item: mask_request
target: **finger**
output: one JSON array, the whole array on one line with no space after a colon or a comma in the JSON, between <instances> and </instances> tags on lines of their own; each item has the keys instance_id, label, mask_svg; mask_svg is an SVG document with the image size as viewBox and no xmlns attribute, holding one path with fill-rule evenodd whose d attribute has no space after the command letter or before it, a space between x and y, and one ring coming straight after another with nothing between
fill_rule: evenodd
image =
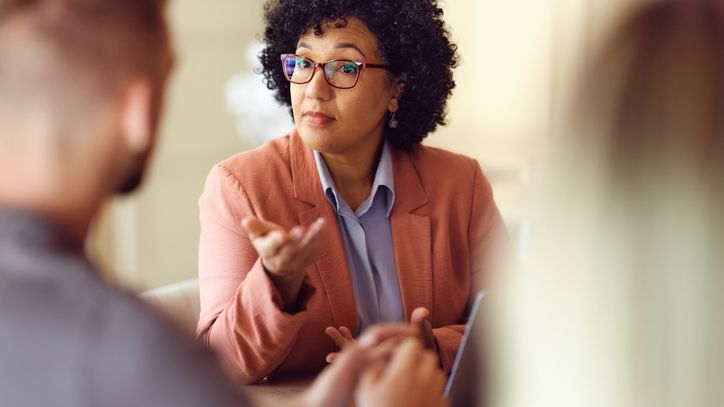
<instances>
[{"instance_id":1,"label":"finger","mask_svg":"<svg viewBox=\"0 0 724 407\"><path fill-rule=\"evenodd\" d=\"M339 329L339 330L344 337L350 341L354 341L355 340L354 336L349 329L345 326L341 326Z\"/></svg>"},{"instance_id":2,"label":"finger","mask_svg":"<svg viewBox=\"0 0 724 407\"><path fill-rule=\"evenodd\" d=\"M287 236L287 239L280 245L269 249L265 252L267 261L271 265L274 270L283 271L302 271L316 260L322 248L316 249L312 252L303 250L293 236ZM264 250L268 249L265 246Z\"/></svg>"},{"instance_id":3,"label":"finger","mask_svg":"<svg viewBox=\"0 0 724 407\"><path fill-rule=\"evenodd\" d=\"M368 357L369 361L382 360L386 362L390 360L392 355L398 347L401 340L398 338L393 338L384 342L379 345L372 348L362 348L364 349L368 349Z\"/></svg>"},{"instance_id":4,"label":"finger","mask_svg":"<svg viewBox=\"0 0 724 407\"><path fill-rule=\"evenodd\" d=\"M282 228L278 225L277 225L272 222L264 221L255 216L246 216L241 222L242 227L249 233L249 237L253 238L264 235L273 230L278 230Z\"/></svg>"},{"instance_id":5,"label":"finger","mask_svg":"<svg viewBox=\"0 0 724 407\"><path fill-rule=\"evenodd\" d=\"M325 334L332 339L333 342L341 349L345 348L348 345L353 342L348 339L341 333L339 329L333 327L329 327L325 329Z\"/></svg>"},{"instance_id":6,"label":"finger","mask_svg":"<svg viewBox=\"0 0 724 407\"><path fill-rule=\"evenodd\" d=\"M266 226L257 218L254 216L247 216L241 220L241 226L246 230L250 238L253 238L265 234L267 230Z\"/></svg>"},{"instance_id":7,"label":"finger","mask_svg":"<svg viewBox=\"0 0 724 407\"><path fill-rule=\"evenodd\" d=\"M395 377L408 377L415 372L419 358L423 350L422 346L419 340L412 338L406 338L393 354L389 365L384 375L386 380L394 380Z\"/></svg>"},{"instance_id":8,"label":"finger","mask_svg":"<svg viewBox=\"0 0 724 407\"><path fill-rule=\"evenodd\" d=\"M325 359L328 364L334 363L335 360L339 358L340 354L340 352L332 352L328 354L327 355Z\"/></svg>"},{"instance_id":9,"label":"finger","mask_svg":"<svg viewBox=\"0 0 724 407\"><path fill-rule=\"evenodd\" d=\"M395 349L408 337L404 336L393 336L393 337L386 339L380 343L376 345L369 347L372 349L376 349L381 347L381 346L389 344L393 346L393 349Z\"/></svg>"},{"instance_id":10,"label":"finger","mask_svg":"<svg viewBox=\"0 0 724 407\"><path fill-rule=\"evenodd\" d=\"M310 240L303 236L296 246L296 252L294 256L294 261L298 264L301 269L313 263L320 255L324 248L324 243L320 235Z\"/></svg>"},{"instance_id":11,"label":"finger","mask_svg":"<svg viewBox=\"0 0 724 407\"><path fill-rule=\"evenodd\" d=\"M408 337L417 337L419 331L417 327L411 325L400 323L394 323L392 324L386 324L376 325L366 330L364 334L359 339L358 343L362 346L371 347L369 346L374 346L388 339L395 337L399 337L403 338Z\"/></svg>"},{"instance_id":12,"label":"finger","mask_svg":"<svg viewBox=\"0 0 724 407\"><path fill-rule=\"evenodd\" d=\"M396 338L388 340L377 346L370 348L366 348L358 346L354 343L349 345L341 352L332 352L327 355L327 359L328 363L331 363L350 349L359 349L364 352L366 363L370 364L377 361L383 361L387 364L401 341Z\"/></svg>"},{"instance_id":13,"label":"finger","mask_svg":"<svg viewBox=\"0 0 724 407\"><path fill-rule=\"evenodd\" d=\"M288 239L285 233L278 231L271 231L266 236L254 238L252 240L252 244L260 257L268 259L277 255L287 243Z\"/></svg>"},{"instance_id":14,"label":"finger","mask_svg":"<svg viewBox=\"0 0 724 407\"><path fill-rule=\"evenodd\" d=\"M301 227L294 227L286 237L284 243L274 255L275 257L273 260L279 270L303 270L310 264L317 259L318 255L322 249L321 242L312 241L313 247L303 247L301 242L302 236Z\"/></svg>"},{"instance_id":15,"label":"finger","mask_svg":"<svg viewBox=\"0 0 724 407\"><path fill-rule=\"evenodd\" d=\"M287 265L287 268L294 269L302 269L308 265L308 258L311 257L309 251L305 246L305 233L301 226L294 226L289 233L289 238L286 246L279 251L279 261Z\"/></svg>"},{"instance_id":16,"label":"finger","mask_svg":"<svg viewBox=\"0 0 724 407\"><path fill-rule=\"evenodd\" d=\"M420 338L422 341L425 348L431 350L437 350L437 347L432 327L427 320L423 320L419 322L418 321L417 325Z\"/></svg>"},{"instance_id":17,"label":"finger","mask_svg":"<svg viewBox=\"0 0 724 407\"><path fill-rule=\"evenodd\" d=\"M302 227L298 226L294 226L290 231L289 234L290 240L295 242L298 243L300 242L304 235Z\"/></svg>"},{"instance_id":18,"label":"finger","mask_svg":"<svg viewBox=\"0 0 724 407\"><path fill-rule=\"evenodd\" d=\"M411 315L411 320L410 320L412 324L416 324L429 318L430 312L427 308L423 307L418 307L413 310L413 311Z\"/></svg>"},{"instance_id":19,"label":"finger","mask_svg":"<svg viewBox=\"0 0 724 407\"><path fill-rule=\"evenodd\" d=\"M302 260L305 266L307 265L318 257L324 248L324 243L321 232L324 222L322 219L318 219L304 234L302 238L299 240L298 247L298 252L302 254Z\"/></svg>"},{"instance_id":20,"label":"finger","mask_svg":"<svg viewBox=\"0 0 724 407\"><path fill-rule=\"evenodd\" d=\"M381 360L388 361L400 342L399 338L392 338L373 348L365 348L357 346L358 349L366 349L367 353L366 359L371 363L372 361ZM326 362L331 364L332 363L339 358L342 352L330 352L325 358ZM350 348L350 345L355 345L354 340L345 345L345 350ZM328 330L332 330L336 328L328 328Z\"/></svg>"},{"instance_id":21,"label":"finger","mask_svg":"<svg viewBox=\"0 0 724 407\"><path fill-rule=\"evenodd\" d=\"M306 265L304 261L305 257L300 248L297 242L293 240L289 240L282 246L277 254L275 260L279 263L281 268L285 270L303 270Z\"/></svg>"},{"instance_id":22,"label":"finger","mask_svg":"<svg viewBox=\"0 0 724 407\"><path fill-rule=\"evenodd\" d=\"M312 241L317 240L321 238L321 233L325 226L325 221L323 218L319 218L314 221L306 231L300 243L302 246L306 246Z\"/></svg>"}]
</instances>

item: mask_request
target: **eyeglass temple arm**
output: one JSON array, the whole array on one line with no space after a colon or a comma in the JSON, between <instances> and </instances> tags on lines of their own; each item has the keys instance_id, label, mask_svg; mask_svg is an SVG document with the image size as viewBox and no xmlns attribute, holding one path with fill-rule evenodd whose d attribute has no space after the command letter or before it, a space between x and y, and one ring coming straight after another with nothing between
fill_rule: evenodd
<instances>
[{"instance_id":1,"label":"eyeglass temple arm","mask_svg":"<svg viewBox=\"0 0 724 407\"><path fill-rule=\"evenodd\" d=\"M365 66L369 68L382 68L384 69L388 68L388 65L380 64L376 64L366 63Z\"/></svg>"}]
</instances>

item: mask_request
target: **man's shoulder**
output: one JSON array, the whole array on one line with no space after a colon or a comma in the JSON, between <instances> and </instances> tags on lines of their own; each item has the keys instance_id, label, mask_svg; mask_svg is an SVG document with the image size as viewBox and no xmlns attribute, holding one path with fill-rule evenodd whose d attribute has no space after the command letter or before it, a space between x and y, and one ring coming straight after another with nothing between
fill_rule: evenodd
<instances>
[{"instance_id":1,"label":"man's shoulder","mask_svg":"<svg viewBox=\"0 0 724 407\"><path fill-rule=\"evenodd\" d=\"M183 332L172 322L159 314L137 296L119 289L101 284L100 295L93 304L94 314L87 329L93 333L91 339L102 355L111 355L112 350L130 352L131 357L149 361L160 356L169 357L179 353L193 354L203 351L193 339Z\"/></svg>"},{"instance_id":2,"label":"man's shoulder","mask_svg":"<svg viewBox=\"0 0 724 407\"><path fill-rule=\"evenodd\" d=\"M230 405L231 401L239 403L240 395L224 375L211 351L201 347L194 339L184 333L171 322L159 315L136 296L109 287L104 298L100 304L89 331L93 334L89 349L96 371L101 375L95 379L95 388L100 390L94 393L97 397L123 400L126 392L138 391L143 393L129 399L145 403L155 400L164 405L196 405L207 404Z\"/></svg>"},{"instance_id":3,"label":"man's shoulder","mask_svg":"<svg viewBox=\"0 0 724 407\"><path fill-rule=\"evenodd\" d=\"M211 352L203 348L169 321L157 314L136 296L105 284L92 266L80 256L52 256L56 268L51 273L47 261L34 262L33 269L18 268L6 269L0 274L0 325L4 327L0 342L0 393L20 405L65 405L77 405L81 401L94 405L118 406L133 405L175 405L179 406L216 405L244 405L242 396L224 375ZM33 388L42 388L44 393L32 393Z\"/></svg>"}]
</instances>

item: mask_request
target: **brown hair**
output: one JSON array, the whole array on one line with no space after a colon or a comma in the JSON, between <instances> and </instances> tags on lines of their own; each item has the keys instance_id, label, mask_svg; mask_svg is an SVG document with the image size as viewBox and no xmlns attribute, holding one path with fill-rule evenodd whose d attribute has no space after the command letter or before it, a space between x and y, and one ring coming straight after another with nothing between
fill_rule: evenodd
<instances>
[{"instance_id":1,"label":"brown hair","mask_svg":"<svg viewBox=\"0 0 724 407\"><path fill-rule=\"evenodd\" d=\"M167 34L163 13L165 4L164 0L0 0L0 102L3 97L11 103L38 103L38 97L56 107L71 105L74 99L83 99L78 109L88 108L88 97L107 94L129 77L138 76L159 79L165 72Z\"/></svg>"}]
</instances>

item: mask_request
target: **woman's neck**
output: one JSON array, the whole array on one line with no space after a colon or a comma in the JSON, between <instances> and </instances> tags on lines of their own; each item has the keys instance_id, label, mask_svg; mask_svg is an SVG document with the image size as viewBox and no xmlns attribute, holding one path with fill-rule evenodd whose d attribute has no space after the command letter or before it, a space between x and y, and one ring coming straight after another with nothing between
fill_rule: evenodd
<instances>
[{"instance_id":1,"label":"woman's neck","mask_svg":"<svg viewBox=\"0 0 724 407\"><path fill-rule=\"evenodd\" d=\"M341 194L345 201L350 207L354 211L366 200L370 193L374 182L374 178L381 154L383 146L382 141L373 149L371 148L366 151L362 149L355 150L355 154L322 154L329 171L333 179L338 193Z\"/></svg>"}]
</instances>

